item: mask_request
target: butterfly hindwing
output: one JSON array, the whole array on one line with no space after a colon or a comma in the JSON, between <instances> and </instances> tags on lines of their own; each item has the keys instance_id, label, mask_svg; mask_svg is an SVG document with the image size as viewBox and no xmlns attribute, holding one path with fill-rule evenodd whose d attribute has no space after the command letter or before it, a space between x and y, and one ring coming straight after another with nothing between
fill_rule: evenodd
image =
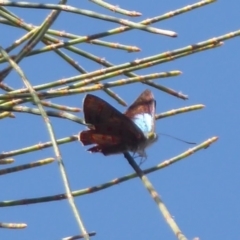
<instances>
[{"instance_id":1,"label":"butterfly hindwing","mask_svg":"<svg viewBox=\"0 0 240 240\"><path fill-rule=\"evenodd\" d=\"M118 136L114 135L107 134L103 134L96 130L86 130L81 132L81 136L80 139L84 146L85 145L90 145L94 143L96 144L103 145L103 144L110 145L115 145L121 142L122 138Z\"/></svg>"},{"instance_id":2,"label":"butterfly hindwing","mask_svg":"<svg viewBox=\"0 0 240 240\"><path fill-rule=\"evenodd\" d=\"M123 153L124 152L129 150L129 148L128 150L124 144L118 144L114 145L97 145L87 150L94 153L95 152L100 152L104 154L106 156L113 154Z\"/></svg>"}]
</instances>

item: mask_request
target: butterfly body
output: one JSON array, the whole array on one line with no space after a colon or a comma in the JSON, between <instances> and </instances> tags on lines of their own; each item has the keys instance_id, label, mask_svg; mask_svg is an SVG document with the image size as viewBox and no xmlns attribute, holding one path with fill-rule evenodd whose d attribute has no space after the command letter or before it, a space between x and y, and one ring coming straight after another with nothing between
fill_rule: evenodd
<instances>
[{"instance_id":1,"label":"butterfly body","mask_svg":"<svg viewBox=\"0 0 240 240\"><path fill-rule=\"evenodd\" d=\"M145 157L145 148L158 139L157 136L154 132L155 110L155 101L151 91L145 90L138 98L128 109L124 114L120 112L112 106L100 98L96 96L89 94L84 98L83 109L86 123L91 124L90 129L80 132L79 139L84 145L96 144L97 145L87 150L91 152L101 152L105 155L117 154L129 151L137 153L141 156Z\"/></svg>"}]
</instances>

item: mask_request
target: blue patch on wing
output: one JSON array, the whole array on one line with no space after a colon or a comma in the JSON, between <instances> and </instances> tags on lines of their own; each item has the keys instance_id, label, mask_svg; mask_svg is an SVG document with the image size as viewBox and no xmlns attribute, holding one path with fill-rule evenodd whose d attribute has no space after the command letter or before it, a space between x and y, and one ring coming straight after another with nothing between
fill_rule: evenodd
<instances>
[{"instance_id":1,"label":"blue patch on wing","mask_svg":"<svg viewBox=\"0 0 240 240\"><path fill-rule=\"evenodd\" d=\"M153 119L151 115L147 113L141 113L143 114L138 114L133 117L135 118L132 118L132 121L141 129L143 133L147 133L152 131L152 127Z\"/></svg>"}]
</instances>

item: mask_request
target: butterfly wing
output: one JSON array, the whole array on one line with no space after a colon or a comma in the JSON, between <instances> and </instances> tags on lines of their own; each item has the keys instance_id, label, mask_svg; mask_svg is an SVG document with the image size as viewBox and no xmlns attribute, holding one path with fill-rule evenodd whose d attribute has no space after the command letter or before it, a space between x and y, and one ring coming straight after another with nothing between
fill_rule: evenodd
<instances>
[{"instance_id":1,"label":"butterfly wing","mask_svg":"<svg viewBox=\"0 0 240 240\"><path fill-rule=\"evenodd\" d=\"M117 119L118 119L121 114L119 111L103 100L95 95L87 94L83 102L83 108L85 120L86 123L89 123L95 126L96 125L106 124L108 122L113 122Z\"/></svg>"},{"instance_id":2,"label":"butterfly wing","mask_svg":"<svg viewBox=\"0 0 240 240\"><path fill-rule=\"evenodd\" d=\"M89 94L84 98L83 109L85 118L85 122L91 124L90 130L82 131L79 135L79 140L85 145L94 144L98 145L88 150L94 152L101 152L106 155L117 153L137 148L137 143L142 141L145 139L144 135L140 129L126 116L120 112L112 106L100 98L99 97Z\"/></svg>"},{"instance_id":3,"label":"butterfly wing","mask_svg":"<svg viewBox=\"0 0 240 240\"><path fill-rule=\"evenodd\" d=\"M154 132L155 126L155 114L156 102L153 95L151 91L147 89L142 93L128 109L125 113L125 115L131 119L143 132L147 134L150 132Z\"/></svg>"},{"instance_id":4,"label":"butterfly wing","mask_svg":"<svg viewBox=\"0 0 240 240\"><path fill-rule=\"evenodd\" d=\"M100 152L104 154L106 156L113 154L116 154L125 152L129 150L125 145L120 143L121 144L111 145L97 145L89 149L88 150L88 151L93 152Z\"/></svg>"},{"instance_id":5,"label":"butterfly wing","mask_svg":"<svg viewBox=\"0 0 240 240\"><path fill-rule=\"evenodd\" d=\"M139 128L143 133L145 137L145 140L140 143L136 151L138 154L144 158L146 158L145 148L147 147L157 140L158 138L157 134L154 132L155 126L155 114L156 102L152 93L150 90L145 90L135 101L128 109L125 113L125 115L131 119Z\"/></svg>"}]
</instances>

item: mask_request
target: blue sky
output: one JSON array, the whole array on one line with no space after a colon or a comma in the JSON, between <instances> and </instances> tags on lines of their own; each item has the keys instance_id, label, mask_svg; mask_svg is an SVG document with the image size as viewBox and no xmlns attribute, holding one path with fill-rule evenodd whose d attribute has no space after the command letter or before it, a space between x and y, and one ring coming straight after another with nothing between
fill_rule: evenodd
<instances>
[{"instance_id":1,"label":"blue sky","mask_svg":"<svg viewBox=\"0 0 240 240\"><path fill-rule=\"evenodd\" d=\"M186 151L190 146L160 135L166 133L190 141L199 143L213 136L218 136L219 140L211 146L169 167L153 173L148 176L183 232L188 238L213 239L240 239L240 183L239 179L240 159L239 143L240 139L239 123L240 119L239 101L240 77L240 48L239 37L225 41L222 47L199 53L167 63L136 72L142 74L174 70L179 70L183 72L181 76L157 80L157 83L188 95L189 99L184 101L152 88L157 102L157 113L195 104L205 104L205 109L162 119L156 122L156 132L160 134L159 141L147 150L148 158L141 168L148 168ZM117 240L129 239L176 239L162 217L153 201L138 178L131 180L95 193L76 198L75 201L88 231L96 231L97 235L91 239ZM90 52L115 64L123 63L193 44L234 31L239 30L239 12L240 2L236 0L220 1L158 23L154 27L172 30L179 34L176 39L137 30L133 30L125 33L104 38L102 40L141 47L142 51L138 53L131 53L88 44L77 44L79 48ZM23 230L1 230L1 239L31 240L58 239L73 235L78 235L79 231L68 202L64 201L1 208L1 222L24 222L29 226ZM120 155L105 157L100 154L90 154L77 142L59 146L61 151L72 190L77 190L101 184L133 172L125 159ZM0 201L13 200L45 196L63 193L64 189L57 163L42 167L1 176L0 181L1 186ZM49 136L41 117L19 113L15 113L16 119L2 119L0 129L1 151L5 152L49 141ZM52 51L25 59L19 64L33 85L77 75L77 71L60 59ZM81 35L86 35L108 30L119 25L68 13L63 13L51 28ZM138 22L196 2L192 1L150 1L132 1L110 2L126 9L141 12L143 16L130 20ZM57 138L62 138L75 134L86 128L71 121L51 118ZM46 10L9 8L8 8L29 23L37 25L41 23L50 11ZM14 166L54 156L52 148L16 156ZM140 84L134 84L113 89L130 104L147 86ZM5 47L23 35L24 31L1 25L0 29L5 37L1 39L1 46ZM128 18L108 11L88 1L75 2L69 0L69 5L123 18ZM53 102L82 108L82 100L85 94L79 94L64 98L56 98ZM100 65L73 54L69 54L88 71L101 69ZM23 83L16 73L12 72L5 82L15 88L23 87ZM98 91L93 93L101 97L121 111L126 110L104 93ZM1 70L7 65L1 64ZM79 112L78 117L84 117Z\"/></svg>"}]
</instances>

